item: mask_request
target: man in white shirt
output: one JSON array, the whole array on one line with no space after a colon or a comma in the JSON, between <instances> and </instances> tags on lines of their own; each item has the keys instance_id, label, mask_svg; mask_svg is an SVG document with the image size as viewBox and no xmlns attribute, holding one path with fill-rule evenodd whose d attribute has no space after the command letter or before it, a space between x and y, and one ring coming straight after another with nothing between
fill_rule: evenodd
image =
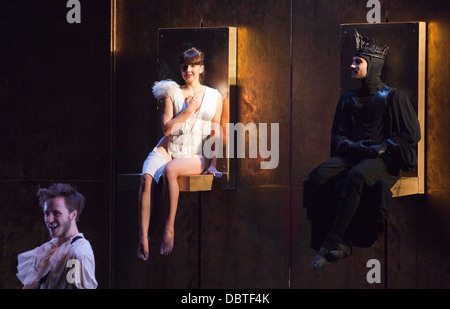
<instances>
[{"instance_id":1,"label":"man in white shirt","mask_svg":"<svg viewBox=\"0 0 450 309\"><path fill-rule=\"evenodd\" d=\"M52 239L48 242L30 251L25 252L18 255L17 276L22 283L24 288L39 289L94 289L98 286L95 276L95 261L93 251L90 244L78 230L77 223L85 204L85 197L68 184L57 183L46 189L42 188L38 190L39 203L43 210L45 223Z\"/></svg>"}]
</instances>

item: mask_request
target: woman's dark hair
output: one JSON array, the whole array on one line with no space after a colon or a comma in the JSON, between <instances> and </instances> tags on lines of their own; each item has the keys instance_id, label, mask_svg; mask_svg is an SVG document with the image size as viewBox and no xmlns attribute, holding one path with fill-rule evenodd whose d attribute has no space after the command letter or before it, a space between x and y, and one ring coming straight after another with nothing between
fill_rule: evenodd
<instances>
[{"instance_id":1,"label":"woman's dark hair","mask_svg":"<svg viewBox=\"0 0 450 309\"><path fill-rule=\"evenodd\" d=\"M37 191L37 195L39 199L39 204L43 209L47 201L57 197L63 197L65 200L67 208L71 214L75 210L77 210L77 214L76 221L78 222L80 215L84 208L86 203L85 197L69 184L60 183L56 183L48 188L41 188Z\"/></svg>"},{"instance_id":2,"label":"woman's dark hair","mask_svg":"<svg viewBox=\"0 0 450 309\"><path fill-rule=\"evenodd\" d=\"M183 52L180 57L179 62L180 65L204 65L204 53L198 49L194 47L193 47ZM200 75L200 82L203 82L205 74L205 69L203 69L203 71Z\"/></svg>"}]
</instances>

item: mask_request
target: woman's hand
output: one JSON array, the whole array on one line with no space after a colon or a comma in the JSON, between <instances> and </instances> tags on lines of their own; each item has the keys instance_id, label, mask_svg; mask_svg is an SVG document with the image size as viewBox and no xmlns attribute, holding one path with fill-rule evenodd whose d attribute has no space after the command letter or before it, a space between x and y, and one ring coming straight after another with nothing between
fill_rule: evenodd
<instances>
[{"instance_id":1,"label":"woman's hand","mask_svg":"<svg viewBox=\"0 0 450 309\"><path fill-rule=\"evenodd\" d=\"M201 104L201 102L200 98L196 95L194 96L190 96L186 98L185 102L186 106L186 110L190 112L192 114L196 112L199 108Z\"/></svg>"}]
</instances>

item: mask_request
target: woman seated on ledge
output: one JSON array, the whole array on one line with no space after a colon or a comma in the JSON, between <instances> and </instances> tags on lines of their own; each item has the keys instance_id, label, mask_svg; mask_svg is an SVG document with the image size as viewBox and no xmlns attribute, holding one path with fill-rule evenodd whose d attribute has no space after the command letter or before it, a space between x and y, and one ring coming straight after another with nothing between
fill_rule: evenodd
<instances>
[{"instance_id":1,"label":"woman seated on ledge","mask_svg":"<svg viewBox=\"0 0 450 309\"><path fill-rule=\"evenodd\" d=\"M202 84L205 72L204 61L204 54L196 48L192 48L185 51L180 58L181 75L184 81L184 85L179 85L171 80L167 80L156 82L153 87L153 93L156 99L162 102L162 111L161 120L164 136L148 156L143 165L139 196L140 218L140 237L138 251L138 258L144 260L149 259L149 244L148 233L150 221L151 195L162 175L164 179L163 186L163 199L165 207L168 211L160 250L161 254L167 255L173 250L174 242L174 226L179 194L178 176L207 173L220 177L221 173L216 170L216 153L208 154L203 153L203 144L209 138L220 138L220 130L214 130L215 126L220 126L220 121L222 109L222 97L218 90L209 87Z\"/></svg>"}]
</instances>

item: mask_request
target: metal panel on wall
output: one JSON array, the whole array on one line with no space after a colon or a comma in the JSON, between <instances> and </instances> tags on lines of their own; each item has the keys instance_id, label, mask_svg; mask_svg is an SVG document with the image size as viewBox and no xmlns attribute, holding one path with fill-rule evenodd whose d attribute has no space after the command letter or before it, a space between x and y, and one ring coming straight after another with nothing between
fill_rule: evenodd
<instances>
[{"instance_id":1,"label":"metal panel on wall","mask_svg":"<svg viewBox=\"0 0 450 309\"><path fill-rule=\"evenodd\" d=\"M235 186L235 175L233 162L229 159L233 155L228 153L226 127L226 123L235 123L235 106L236 84L237 74L236 70L237 52L237 29L234 27L222 27L218 28L185 28L159 29L158 38L158 76L159 80L171 79L175 81L180 85L184 83L181 77L179 62L180 55L186 50L195 46L205 54L205 79L204 84L208 86L216 89L221 93L223 100L223 105L221 122L224 151L217 161L217 169L226 174L226 182L225 186L229 188Z\"/></svg>"},{"instance_id":2,"label":"metal panel on wall","mask_svg":"<svg viewBox=\"0 0 450 309\"><path fill-rule=\"evenodd\" d=\"M342 92L359 87L359 81L350 79L350 67L355 50L355 40L354 36L355 30L376 40L386 43L389 48L381 78L389 86L404 90L409 97L413 106L417 113L420 124L422 137L418 145L418 165L415 170L403 173L401 178L394 186L392 190L394 197L425 192L425 153L424 149L425 141L425 67L426 22L406 22L401 23L359 24L342 24L340 28L341 42L341 63L340 84Z\"/></svg>"}]
</instances>

